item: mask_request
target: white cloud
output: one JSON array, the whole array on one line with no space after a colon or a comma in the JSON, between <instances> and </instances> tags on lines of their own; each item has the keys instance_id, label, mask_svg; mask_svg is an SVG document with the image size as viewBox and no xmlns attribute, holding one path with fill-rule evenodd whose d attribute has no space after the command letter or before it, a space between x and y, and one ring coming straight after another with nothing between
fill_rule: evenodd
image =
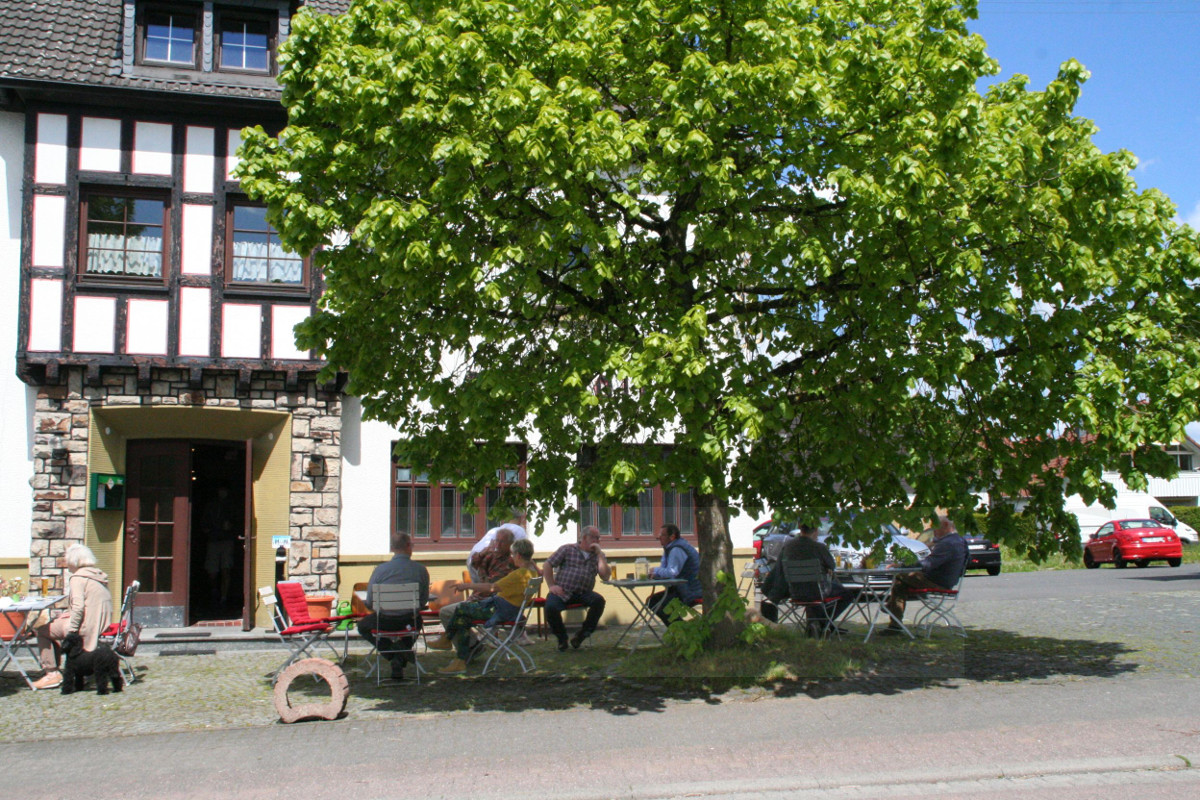
<instances>
[{"instance_id":1,"label":"white cloud","mask_svg":"<svg viewBox=\"0 0 1200 800\"><path fill-rule=\"evenodd\" d=\"M1144 174L1150 170L1150 168L1158 163L1158 159L1149 158L1144 160L1140 160L1134 171L1135 174L1140 173Z\"/></svg>"}]
</instances>

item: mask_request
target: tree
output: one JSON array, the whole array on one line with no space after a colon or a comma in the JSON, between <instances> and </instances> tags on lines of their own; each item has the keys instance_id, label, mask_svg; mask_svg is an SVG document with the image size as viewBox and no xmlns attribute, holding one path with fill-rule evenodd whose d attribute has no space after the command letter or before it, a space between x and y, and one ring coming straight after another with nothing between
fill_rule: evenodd
<instances>
[{"instance_id":1,"label":"tree","mask_svg":"<svg viewBox=\"0 0 1200 800\"><path fill-rule=\"evenodd\" d=\"M1160 192L1136 190L1129 153L1102 153L1090 142L1094 124L1071 115L1087 71L1068 61L1045 91L1029 91L1020 76L980 94L975 84L998 69L966 26L976 3L935 0L615 0L606 4L528 0L359 0L343 17L298 16L280 58L288 125L274 137L259 129L246 133L240 176L248 192L266 200L284 243L315 258L328 286L318 313L300 328L300 340L345 372L367 415L401 427L403 457L477 490L513 457L505 442L526 441L530 504L569 513L576 497L628 500L645 484L694 487L708 606L719 570L732 570L729 508L866 508L861 528L885 518L914 522L933 507L970 508L976 489L1031 494L1031 511L1047 523L1062 523L1063 489L1103 495L1100 470L1118 460L1127 476L1169 469L1151 443L1176 439L1196 412L1200 371L1193 283L1200 274L1196 237ZM1040 534L1021 543L1038 554L1066 545Z\"/></svg>"}]
</instances>

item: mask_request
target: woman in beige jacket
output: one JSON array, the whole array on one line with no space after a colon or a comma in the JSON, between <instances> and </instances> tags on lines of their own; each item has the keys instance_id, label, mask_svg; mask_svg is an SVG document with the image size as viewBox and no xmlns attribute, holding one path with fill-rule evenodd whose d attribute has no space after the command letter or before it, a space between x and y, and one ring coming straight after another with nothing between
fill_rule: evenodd
<instances>
[{"instance_id":1,"label":"woman in beige jacket","mask_svg":"<svg viewBox=\"0 0 1200 800\"><path fill-rule=\"evenodd\" d=\"M77 544L67 549L64 562L70 574L68 585L69 608L53 620L36 629L40 661L45 673L33 685L35 689L51 689L61 685L62 678L58 666L57 646L70 632L78 632L83 639L84 649L90 651L96 648L99 635L112 621L112 597L108 587L108 576L96 567L96 559L89 547Z\"/></svg>"}]
</instances>

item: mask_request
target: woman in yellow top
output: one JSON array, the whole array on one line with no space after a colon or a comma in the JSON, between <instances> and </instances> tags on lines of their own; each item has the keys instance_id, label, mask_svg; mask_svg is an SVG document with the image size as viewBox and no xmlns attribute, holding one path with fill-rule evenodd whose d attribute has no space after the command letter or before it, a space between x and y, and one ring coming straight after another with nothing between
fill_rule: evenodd
<instances>
[{"instance_id":1,"label":"woman in yellow top","mask_svg":"<svg viewBox=\"0 0 1200 800\"><path fill-rule=\"evenodd\" d=\"M428 645L432 649L449 650L453 644L457 657L438 672L442 674L456 674L465 672L471 648L470 630L478 620L487 619L485 625L490 627L498 623L515 621L530 580L538 575L536 566L532 561L533 545L529 539L520 539L513 542L510 552L516 568L494 583L480 583L466 582L458 583L453 589L460 591L485 591L493 594L480 600L460 603L442 636Z\"/></svg>"}]
</instances>

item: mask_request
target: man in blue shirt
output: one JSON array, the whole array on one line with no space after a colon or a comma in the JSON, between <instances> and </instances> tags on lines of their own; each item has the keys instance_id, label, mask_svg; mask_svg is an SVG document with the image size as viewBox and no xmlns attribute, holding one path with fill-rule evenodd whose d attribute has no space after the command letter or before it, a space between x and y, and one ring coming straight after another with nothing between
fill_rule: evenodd
<instances>
[{"instance_id":1,"label":"man in blue shirt","mask_svg":"<svg viewBox=\"0 0 1200 800\"><path fill-rule=\"evenodd\" d=\"M392 559L376 567L369 580L366 607L373 609L372 588L378 584L418 583L420 605L424 606L428 600L430 579L426 566L412 560L412 539L408 533L396 531L391 534L391 550L394 555ZM397 631L410 627L416 630L421 627L421 617L413 614L388 615L380 619L378 613L373 612L359 620L357 627L360 634L366 640L376 644L372 630ZM397 680L403 679L404 666L412 660L411 650L413 638L400 639L401 650L386 650L380 647L380 654L390 662L392 679Z\"/></svg>"},{"instance_id":2,"label":"man in blue shirt","mask_svg":"<svg viewBox=\"0 0 1200 800\"><path fill-rule=\"evenodd\" d=\"M895 578L887 606L894 620L883 633L893 635L901 632L900 625L895 621L902 619L910 593L909 589L923 589L946 590L954 588L959 582L965 570L969 550L964 539L957 533L953 524L947 516L939 516L930 554L920 561L921 572L899 575Z\"/></svg>"},{"instance_id":3,"label":"man in blue shirt","mask_svg":"<svg viewBox=\"0 0 1200 800\"><path fill-rule=\"evenodd\" d=\"M648 597L647 602L649 608L657 608L657 614L666 625L670 621L664 607L674 598L678 599L686 605L690 605L701 598L702 588L699 578L700 557L694 546L682 539L679 529L676 525L668 523L663 525L659 533L659 540L664 549L660 565L650 570L650 577L662 579L683 579L687 583L668 587L664 592L655 592ZM656 605L662 600L661 606Z\"/></svg>"}]
</instances>

